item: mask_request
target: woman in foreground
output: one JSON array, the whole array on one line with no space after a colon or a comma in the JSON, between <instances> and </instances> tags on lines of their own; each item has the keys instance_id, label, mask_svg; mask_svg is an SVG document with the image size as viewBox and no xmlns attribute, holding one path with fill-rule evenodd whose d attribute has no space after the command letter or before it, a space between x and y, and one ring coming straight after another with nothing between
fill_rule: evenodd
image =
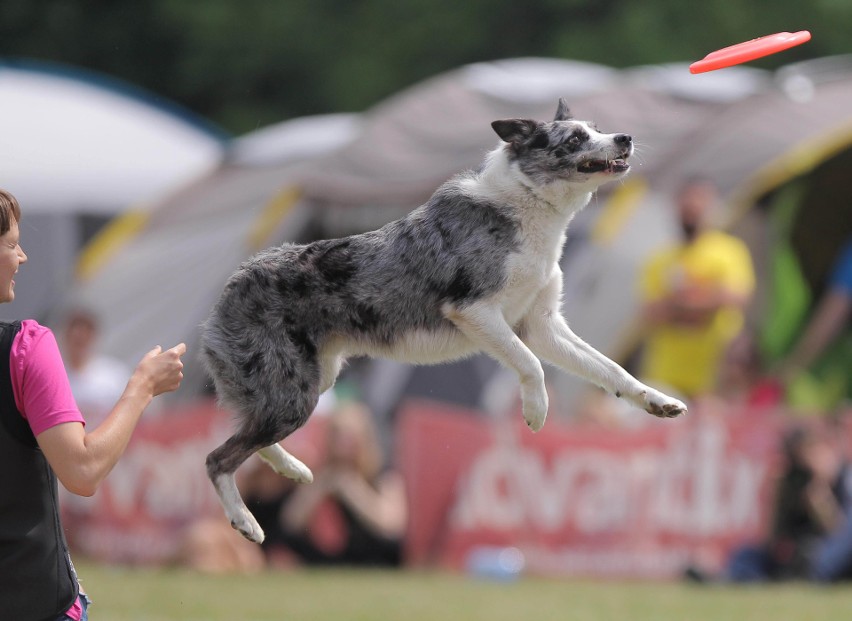
<instances>
[{"instance_id":1,"label":"woman in foreground","mask_svg":"<svg viewBox=\"0 0 852 621\"><path fill-rule=\"evenodd\" d=\"M0 322L0 466L5 474L0 482L0 617L20 621L87 621L88 598L82 593L67 547L57 505L57 479L72 493L91 497L123 453L143 412L156 395L178 389L182 378L182 356L186 349L183 343L163 352L159 345L144 356L129 379L126 388L103 423L89 432L75 402L53 333L33 320ZM16 198L0 189L0 303L14 301L15 275L28 258L21 247L19 223L22 214Z\"/></svg>"}]
</instances>

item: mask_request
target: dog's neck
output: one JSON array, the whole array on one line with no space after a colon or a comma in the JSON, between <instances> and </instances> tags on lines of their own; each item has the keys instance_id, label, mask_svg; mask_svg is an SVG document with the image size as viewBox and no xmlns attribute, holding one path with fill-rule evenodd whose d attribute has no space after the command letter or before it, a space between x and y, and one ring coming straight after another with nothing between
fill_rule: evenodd
<instances>
[{"instance_id":1,"label":"dog's neck","mask_svg":"<svg viewBox=\"0 0 852 621\"><path fill-rule=\"evenodd\" d=\"M492 193L503 195L509 202L538 211L547 210L552 212L553 217L564 221L565 226L575 214L588 204L593 193L593 189L563 181L556 181L545 186L535 185L515 166L509 160L502 145L489 153L486 157L482 168L477 177L481 187Z\"/></svg>"}]
</instances>

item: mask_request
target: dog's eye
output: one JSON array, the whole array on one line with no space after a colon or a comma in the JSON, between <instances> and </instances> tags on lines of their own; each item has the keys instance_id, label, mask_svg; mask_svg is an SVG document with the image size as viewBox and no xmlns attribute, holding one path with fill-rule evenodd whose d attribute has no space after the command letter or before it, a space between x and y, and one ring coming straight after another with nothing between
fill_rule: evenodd
<instances>
[{"instance_id":1,"label":"dog's eye","mask_svg":"<svg viewBox=\"0 0 852 621\"><path fill-rule=\"evenodd\" d=\"M585 131L578 129L573 132L566 142L571 149L576 149L582 143L589 139L589 135Z\"/></svg>"}]
</instances>

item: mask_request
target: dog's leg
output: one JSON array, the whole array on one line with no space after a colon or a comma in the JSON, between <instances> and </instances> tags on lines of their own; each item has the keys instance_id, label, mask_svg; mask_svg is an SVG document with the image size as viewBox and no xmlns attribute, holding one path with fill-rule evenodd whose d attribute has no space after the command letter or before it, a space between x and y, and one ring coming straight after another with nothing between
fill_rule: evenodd
<instances>
[{"instance_id":1,"label":"dog's leg","mask_svg":"<svg viewBox=\"0 0 852 621\"><path fill-rule=\"evenodd\" d=\"M534 431L540 430L544 424L548 407L548 399L545 387L543 370L539 361L507 324L499 308L491 304L479 302L461 308L448 306L444 311L445 316L468 338L482 351L488 354L504 365L514 370L519 375L523 408L523 414L528 426Z\"/></svg>"},{"instance_id":2,"label":"dog's leg","mask_svg":"<svg viewBox=\"0 0 852 621\"><path fill-rule=\"evenodd\" d=\"M309 483L313 481L313 474L307 466L289 453L280 444L276 443L258 450L258 455L276 472L299 483ZM333 386L344 362L344 358L337 350L332 351L326 351L321 354L319 361L320 372L319 393L325 392Z\"/></svg>"},{"instance_id":3,"label":"dog's leg","mask_svg":"<svg viewBox=\"0 0 852 621\"><path fill-rule=\"evenodd\" d=\"M617 364L586 343L571 331L558 309L561 295L561 272L557 272L547 287L540 293L531 310L527 315L521 329L525 341L535 353L545 360L567 371L579 376L657 417L671 418L687 412L685 404L641 383Z\"/></svg>"},{"instance_id":4,"label":"dog's leg","mask_svg":"<svg viewBox=\"0 0 852 621\"><path fill-rule=\"evenodd\" d=\"M216 490L231 525L248 539L260 544L264 539L264 532L243 501L236 484L234 475L237 470L250 456L256 452L279 473L299 482L310 482L313 478L311 471L302 463L287 453L276 441L287 437L290 433L301 425L300 421L282 420L275 416L264 419L258 415L249 415L241 429L208 455L206 460L207 472ZM311 410L314 404L308 404Z\"/></svg>"},{"instance_id":5,"label":"dog's leg","mask_svg":"<svg viewBox=\"0 0 852 621\"><path fill-rule=\"evenodd\" d=\"M258 455L276 472L299 483L309 483L313 481L313 475L308 467L285 450L280 444L277 443L258 450Z\"/></svg>"},{"instance_id":6,"label":"dog's leg","mask_svg":"<svg viewBox=\"0 0 852 621\"><path fill-rule=\"evenodd\" d=\"M248 539L260 544L264 539L263 531L243 501L236 484L234 474L238 467L250 456L260 448L248 442L246 436L234 435L223 444L208 455L206 462L208 474L219 497L231 525Z\"/></svg>"}]
</instances>

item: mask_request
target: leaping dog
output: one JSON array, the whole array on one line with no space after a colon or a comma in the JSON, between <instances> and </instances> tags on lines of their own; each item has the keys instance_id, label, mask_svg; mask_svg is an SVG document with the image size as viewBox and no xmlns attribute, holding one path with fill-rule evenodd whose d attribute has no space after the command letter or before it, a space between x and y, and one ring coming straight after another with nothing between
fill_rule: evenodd
<instances>
[{"instance_id":1,"label":"leaping dog","mask_svg":"<svg viewBox=\"0 0 852 621\"><path fill-rule=\"evenodd\" d=\"M375 231L302 245L288 244L265 250L244 263L230 279L203 327L202 355L222 404L238 414L237 432L207 457L207 469L232 525L251 541L261 542L265 535L242 500L233 477L238 467L256 451L276 472L300 482L311 482L312 471L277 444L307 421L321 393L331 387L347 357L367 355L420 364L440 363L484 352L518 373L525 421L534 432L542 428L549 406L540 359L577 375L658 417L674 417L686 411L685 404L645 385L575 335L561 314L562 273L558 264L569 223L600 185L627 175L634 142L628 133L603 134L592 123L574 120L561 98L553 122L518 119L497 120L491 125L503 142L487 155L479 171L462 173L445 182L423 206Z\"/></svg>"}]
</instances>

